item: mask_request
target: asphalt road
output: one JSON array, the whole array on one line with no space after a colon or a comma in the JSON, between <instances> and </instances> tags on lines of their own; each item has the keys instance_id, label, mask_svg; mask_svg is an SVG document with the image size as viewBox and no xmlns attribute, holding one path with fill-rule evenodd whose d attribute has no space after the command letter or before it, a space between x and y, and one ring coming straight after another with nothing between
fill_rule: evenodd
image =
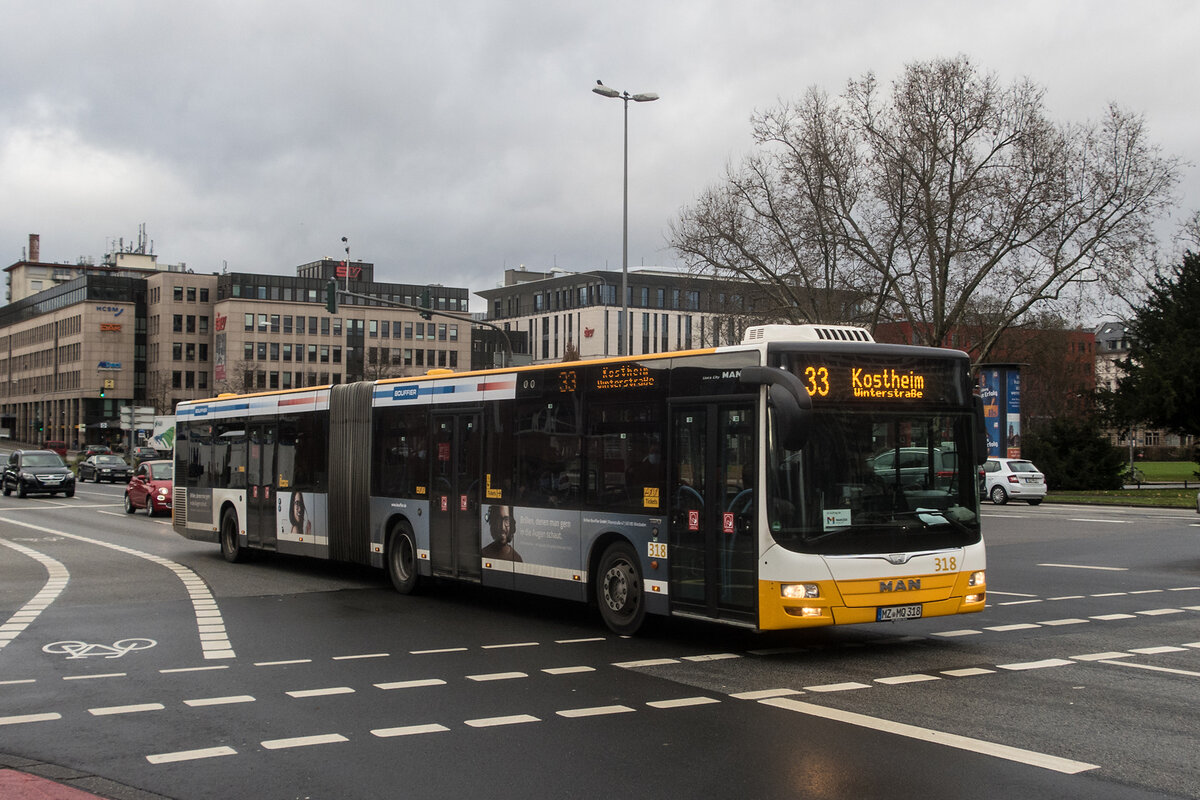
<instances>
[{"instance_id":1,"label":"asphalt road","mask_svg":"<svg viewBox=\"0 0 1200 800\"><path fill-rule=\"evenodd\" d=\"M1200 688L1200 517L1187 512L984 504L991 603L980 615L775 635L673 621L633 640L612 635L582 606L443 584L418 597L400 597L374 571L280 557L229 566L215 547L178 538L165 520L123 514L119 486L86 484L69 500L0 498L0 765L30 763L106 796L135 798L575 797L631 795L647 797L1200 797L1194 714Z\"/></svg>"}]
</instances>

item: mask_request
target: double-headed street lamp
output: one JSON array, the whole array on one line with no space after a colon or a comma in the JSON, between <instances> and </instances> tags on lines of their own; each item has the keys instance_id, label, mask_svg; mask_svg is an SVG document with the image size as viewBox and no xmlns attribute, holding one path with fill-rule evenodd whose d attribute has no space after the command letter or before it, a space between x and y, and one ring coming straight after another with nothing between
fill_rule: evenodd
<instances>
[{"instance_id":1,"label":"double-headed street lamp","mask_svg":"<svg viewBox=\"0 0 1200 800\"><path fill-rule=\"evenodd\" d=\"M628 104L630 100L637 102L648 102L660 99L656 93L642 93L631 95L627 92L620 92L605 85L598 79L592 91L605 97L621 99L624 103L623 191L623 233L622 258L621 311L618 340L618 355L628 354L625 344L632 328L628 314Z\"/></svg>"}]
</instances>

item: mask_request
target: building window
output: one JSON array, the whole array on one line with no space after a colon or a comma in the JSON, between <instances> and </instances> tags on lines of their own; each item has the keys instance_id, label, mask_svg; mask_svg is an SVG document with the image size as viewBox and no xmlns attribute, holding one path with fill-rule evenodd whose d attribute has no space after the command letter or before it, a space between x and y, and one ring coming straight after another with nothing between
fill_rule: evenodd
<instances>
[{"instance_id":1,"label":"building window","mask_svg":"<svg viewBox=\"0 0 1200 800\"><path fill-rule=\"evenodd\" d=\"M198 360L201 362L208 362L208 343L199 343L199 356Z\"/></svg>"},{"instance_id":2,"label":"building window","mask_svg":"<svg viewBox=\"0 0 1200 800\"><path fill-rule=\"evenodd\" d=\"M173 286L173 299L177 302L183 302L183 286Z\"/></svg>"},{"instance_id":3,"label":"building window","mask_svg":"<svg viewBox=\"0 0 1200 800\"><path fill-rule=\"evenodd\" d=\"M198 323L198 332L203 335L209 333L209 317L205 315L200 315Z\"/></svg>"},{"instance_id":4,"label":"building window","mask_svg":"<svg viewBox=\"0 0 1200 800\"><path fill-rule=\"evenodd\" d=\"M196 302L197 291L196 287L187 287L186 289L187 301L192 303Z\"/></svg>"},{"instance_id":5,"label":"building window","mask_svg":"<svg viewBox=\"0 0 1200 800\"><path fill-rule=\"evenodd\" d=\"M244 316L244 331L254 331L254 315L251 313L246 313Z\"/></svg>"},{"instance_id":6,"label":"building window","mask_svg":"<svg viewBox=\"0 0 1200 800\"><path fill-rule=\"evenodd\" d=\"M202 303L207 303L209 300L209 289L205 288L199 288L199 301Z\"/></svg>"},{"instance_id":7,"label":"building window","mask_svg":"<svg viewBox=\"0 0 1200 800\"><path fill-rule=\"evenodd\" d=\"M172 342L172 361L182 361L182 343L178 342Z\"/></svg>"},{"instance_id":8,"label":"building window","mask_svg":"<svg viewBox=\"0 0 1200 800\"><path fill-rule=\"evenodd\" d=\"M183 331L183 315L179 314L175 314L173 317L173 332L179 333Z\"/></svg>"}]
</instances>

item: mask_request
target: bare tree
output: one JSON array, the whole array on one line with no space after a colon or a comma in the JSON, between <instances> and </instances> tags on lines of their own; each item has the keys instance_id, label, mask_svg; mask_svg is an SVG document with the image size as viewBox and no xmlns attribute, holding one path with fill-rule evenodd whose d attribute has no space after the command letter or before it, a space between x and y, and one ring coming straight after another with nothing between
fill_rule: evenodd
<instances>
[{"instance_id":1,"label":"bare tree","mask_svg":"<svg viewBox=\"0 0 1200 800\"><path fill-rule=\"evenodd\" d=\"M1148 141L1143 119L1112 105L1097 123L1056 125L1046 117L1042 88L1025 79L1006 87L962 57L909 64L886 97L873 73L852 81L837 99L817 89L752 118L756 152L688 207L670 229L671 244L695 270L748 280L776 297L775 317L797 321L908 322L926 344L945 345L953 330L970 323L979 333L975 359L985 360L1004 330L1035 309L1073 316L1083 307L1143 287L1152 267L1153 223L1171 206L1182 163Z\"/></svg>"}]
</instances>

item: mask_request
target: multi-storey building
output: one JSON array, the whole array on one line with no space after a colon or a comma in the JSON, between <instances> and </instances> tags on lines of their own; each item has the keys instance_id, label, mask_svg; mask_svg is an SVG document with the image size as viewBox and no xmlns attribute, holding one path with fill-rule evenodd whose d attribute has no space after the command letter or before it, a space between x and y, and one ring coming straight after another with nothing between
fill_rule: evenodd
<instances>
[{"instance_id":1,"label":"multi-storey building","mask_svg":"<svg viewBox=\"0 0 1200 800\"><path fill-rule=\"evenodd\" d=\"M622 272L605 270L536 272L523 269L507 269L503 286L477 292L487 303L487 319L503 328L526 334L533 364L561 360L570 352L584 359L631 354L654 353L736 343L756 310L749 285L655 269L632 270L628 274L629 349L620 340L620 329Z\"/></svg>"},{"instance_id":2,"label":"multi-storey building","mask_svg":"<svg viewBox=\"0 0 1200 800\"><path fill-rule=\"evenodd\" d=\"M322 260L298 267L296 276L232 273L203 275L184 271L140 270L132 277L98 268L83 269L81 275L0 308L0 428L16 439L34 442L57 439L79 444L114 440L118 438L121 406L153 406L160 413L171 413L179 400L236 392L296 388L372 378L421 374L431 368L467 369L471 358L471 329L466 288L375 282L373 264ZM336 314L326 309L326 284L333 277L342 289ZM8 269L22 283L41 262L30 259ZM427 321L414 309L390 304L417 305L426 291L435 314Z\"/></svg>"},{"instance_id":3,"label":"multi-storey building","mask_svg":"<svg viewBox=\"0 0 1200 800\"><path fill-rule=\"evenodd\" d=\"M1119 362L1129 358L1131 339L1127 324L1119 320L1100 324L1094 333L1096 343L1094 367L1098 389L1115 391L1124 372ZM1195 442L1195 436L1182 436L1172 431L1145 426L1135 426L1125 431L1113 430L1109 432L1110 442L1135 451L1139 448L1154 447L1191 447Z\"/></svg>"}]
</instances>

